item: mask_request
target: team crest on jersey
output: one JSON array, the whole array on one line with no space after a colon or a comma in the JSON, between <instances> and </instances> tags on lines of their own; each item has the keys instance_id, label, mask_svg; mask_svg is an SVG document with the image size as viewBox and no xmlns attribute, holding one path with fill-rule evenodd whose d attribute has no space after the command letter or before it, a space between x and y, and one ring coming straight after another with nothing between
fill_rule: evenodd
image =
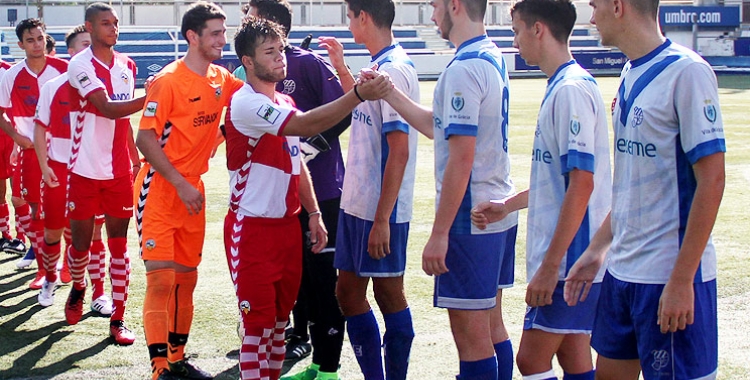
<instances>
[{"instance_id":1,"label":"team crest on jersey","mask_svg":"<svg viewBox=\"0 0 750 380\"><path fill-rule=\"evenodd\" d=\"M633 110L633 116L632 127L636 127L642 124L644 116L643 109L639 107L634 107Z\"/></svg>"},{"instance_id":2,"label":"team crest on jersey","mask_svg":"<svg viewBox=\"0 0 750 380\"><path fill-rule=\"evenodd\" d=\"M130 79L128 75L126 73L122 73L121 76L121 78L126 85L128 84Z\"/></svg>"},{"instance_id":3,"label":"team crest on jersey","mask_svg":"<svg viewBox=\"0 0 750 380\"><path fill-rule=\"evenodd\" d=\"M704 115L709 122L714 123L716 123L715 122L717 118L717 112L715 107L711 102L710 100L707 100L703 110L704 114Z\"/></svg>"},{"instance_id":4,"label":"team crest on jersey","mask_svg":"<svg viewBox=\"0 0 750 380\"><path fill-rule=\"evenodd\" d=\"M465 104L465 100L461 95L463 94L456 92L458 93L454 93L454 97L451 100L451 105L454 110L458 112L462 110Z\"/></svg>"},{"instance_id":5,"label":"team crest on jersey","mask_svg":"<svg viewBox=\"0 0 750 380\"><path fill-rule=\"evenodd\" d=\"M265 104L261 106L257 112L257 115L272 124L274 124L280 115L280 111L275 108L269 104Z\"/></svg>"},{"instance_id":6,"label":"team crest on jersey","mask_svg":"<svg viewBox=\"0 0 750 380\"><path fill-rule=\"evenodd\" d=\"M145 246L148 250L152 250L156 247L156 243L154 239L149 239L145 241Z\"/></svg>"},{"instance_id":7,"label":"team crest on jersey","mask_svg":"<svg viewBox=\"0 0 750 380\"><path fill-rule=\"evenodd\" d=\"M570 120L569 126L570 128L570 132L575 136L577 136L580 132L581 126L579 121L575 118Z\"/></svg>"},{"instance_id":8,"label":"team crest on jersey","mask_svg":"<svg viewBox=\"0 0 750 380\"><path fill-rule=\"evenodd\" d=\"M217 87L215 90L215 96L217 100L221 97L222 94L221 87Z\"/></svg>"},{"instance_id":9,"label":"team crest on jersey","mask_svg":"<svg viewBox=\"0 0 750 380\"><path fill-rule=\"evenodd\" d=\"M665 350L656 350L652 351L653 361L651 365L655 371L659 371L668 366L670 360L669 353Z\"/></svg>"},{"instance_id":10,"label":"team crest on jersey","mask_svg":"<svg viewBox=\"0 0 750 380\"><path fill-rule=\"evenodd\" d=\"M248 314L250 311L250 304L248 301L244 300L242 301L241 301L239 305L241 312L245 313L243 314Z\"/></svg>"},{"instance_id":11,"label":"team crest on jersey","mask_svg":"<svg viewBox=\"0 0 750 380\"><path fill-rule=\"evenodd\" d=\"M76 207L74 202L70 201L72 202L68 202L68 209L70 212L74 211Z\"/></svg>"},{"instance_id":12,"label":"team crest on jersey","mask_svg":"<svg viewBox=\"0 0 750 380\"><path fill-rule=\"evenodd\" d=\"M24 188L21 190L22 196L26 197L28 194L28 189L26 188Z\"/></svg>"},{"instance_id":13,"label":"team crest on jersey","mask_svg":"<svg viewBox=\"0 0 750 380\"><path fill-rule=\"evenodd\" d=\"M89 77L86 73L79 73L76 77L80 85L84 88L88 87L92 83Z\"/></svg>"},{"instance_id":14,"label":"team crest on jersey","mask_svg":"<svg viewBox=\"0 0 750 380\"><path fill-rule=\"evenodd\" d=\"M296 83L294 80L290 79L285 79L283 82L284 87L282 91L283 94L291 94L295 92L296 88Z\"/></svg>"},{"instance_id":15,"label":"team crest on jersey","mask_svg":"<svg viewBox=\"0 0 750 380\"><path fill-rule=\"evenodd\" d=\"M157 110L158 103L153 101L149 101L151 102L148 102L145 108L144 113L143 115L147 117L154 117Z\"/></svg>"}]
</instances>

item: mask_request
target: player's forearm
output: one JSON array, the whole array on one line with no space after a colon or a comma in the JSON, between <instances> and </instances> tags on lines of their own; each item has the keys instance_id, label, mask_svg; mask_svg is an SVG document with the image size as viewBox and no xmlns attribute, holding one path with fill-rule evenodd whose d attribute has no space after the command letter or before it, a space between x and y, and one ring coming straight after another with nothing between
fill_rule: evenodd
<instances>
[{"instance_id":1,"label":"player's forearm","mask_svg":"<svg viewBox=\"0 0 750 380\"><path fill-rule=\"evenodd\" d=\"M154 169L158 173L166 180L176 188L187 183L186 179L179 173L166 156L158 142L156 133L152 130L139 130L136 140L136 145L143 155L145 159Z\"/></svg>"},{"instance_id":2,"label":"player's forearm","mask_svg":"<svg viewBox=\"0 0 750 380\"><path fill-rule=\"evenodd\" d=\"M464 136L453 136L450 140L450 152L444 173L440 197L435 219L432 230L432 234L443 235L447 235L457 215L459 208L467 190L473 164L474 160L474 152L475 138Z\"/></svg>"},{"instance_id":3,"label":"player's forearm","mask_svg":"<svg viewBox=\"0 0 750 380\"><path fill-rule=\"evenodd\" d=\"M140 158L137 147L136 147L134 139L132 127L128 131L128 148L131 160L132 166L140 166Z\"/></svg>"},{"instance_id":4,"label":"player's forearm","mask_svg":"<svg viewBox=\"0 0 750 380\"><path fill-rule=\"evenodd\" d=\"M307 167L303 160L301 162L300 175L299 194L300 202L303 208L309 213L320 211L310 175Z\"/></svg>"},{"instance_id":5,"label":"player's forearm","mask_svg":"<svg viewBox=\"0 0 750 380\"><path fill-rule=\"evenodd\" d=\"M0 112L0 129L15 141L17 140L17 136L19 135L7 117L5 113L6 112Z\"/></svg>"},{"instance_id":6,"label":"player's forearm","mask_svg":"<svg viewBox=\"0 0 750 380\"><path fill-rule=\"evenodd\" d=\"M493 200L490 202L497 203L503 203L507 209L509 213L515 212L528 207L528 198L529 190L527 189L504 199L500 200Z\"/></svg>"},{"instance_id":7,"label":"player's forearm","mask_svg":"<svg viewBox=\"0 0 750 380\"><path fill-rule=\"evenodd\" d=\"M294 114L287 124L284 129L284 135L292 135L297 136L310 137L320 133L330 128L339 122L355 108L361 102L352 90L334 101L306 112Z\"/></svg>"},{"instance_id":8,"label":"player's forearm","mask_svg":"<svg viewBox=\"0 0 750 380\"><path fill-rule=\"evenodd\" d=\"M594 186L592 173L579 170L574 170L569 173L569 186L565 194L555 230L549 245L544 259L542 265L558 268L570 245L573 239L580 228L587 209L588 203Z\"/></svg>"},{"instance_id":9,"label":"player's forearm","mask_svg":"<svg viewBox=\"0 0 750 380\"><path fill-rule=\"evenodd\" d=\"M107 100L104 94L105 101L97 103L94 103L97 108L102 114L104 116L111 119L119 119L130 115L143 109L145 101L145 96L127 101L117 102Z\"/></svg>"},{"instance_id":10,"label":"player's forearm","mask_svg":"<svg viewBox=\"0 0 750 380\"><path fill-rule=\"evenodd\" d=\"M33 143L35 152L41 169L44 169L48 167L47 157L47 149L46 128L39 124L35 122L34 131L34 139Z\"/></svg>"},{"instance_id":11,"label":"player's forearm","mask_svg":"<svg viewBox=\"0 0 750 380\"><path fill-rule=\"evenodd\" d=\"M702 256L714 225L722 198L725 184L724 153L717 153L701 159L693 166L697 185L688 217L683 241L674 267L670 277L670 281L678 281L686 283L692 283L701 261Z\"/></svg>"},{"instance_id":12,"label":"player's forearm","mask_svg":"<svg viewBox=\"0 0 750 380\"><path fill-rule=\"evenodd\" d=\"M396 87L384 99L392 107L413 127L428 138L432 140L434 135L433 116L433 111L429 108L423 106L415 102Z\"/></svg>"},{"instance_id":13,"label":"player's forearm","mask_svg":"<svg viewBox=\"0 0 750 380\"><path fill-rule=\"evenodd\" d=\"M588 255L597 256L602 262L611 245L613 238L611 219L611 211L606 217L594 235L584 253L584 255Z\"/></svg>"},{"instance_id":14,"label":"player's forearm","mask_svg":"<svg viewBox=\"0 0 750 380\"><path fill-rule=\"evenodd\" d=\"M394 133L403 135L388 139L390 149L382 178L381 191L376 210L375 218L375 222L388 222L392 213L400 191L409 157L408 135L398 132L392 132L387 135L389 136ZM397 139L403 140L394 144L390 144Z\"/></svg>"}]
</instances>

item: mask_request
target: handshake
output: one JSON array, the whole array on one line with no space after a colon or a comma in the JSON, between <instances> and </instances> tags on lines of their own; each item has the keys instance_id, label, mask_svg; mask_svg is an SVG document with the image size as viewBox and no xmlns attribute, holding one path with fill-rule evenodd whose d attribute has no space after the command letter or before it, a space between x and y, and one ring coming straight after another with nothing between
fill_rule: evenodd
<instances>
[{"instance_id":1,"label":"handshake","mask_svg":"<svg viewBox=\"0 0 750 380\"><path fill-rule=\"evenodd\" d=\"M354 89L355 94L361 101L382 99L388 96L394 89L394 85L389 75L384 72L379 72L376 70L377 66L372 68L365 68L361 70L355 84Z\"/></svg>"}]
</instances>

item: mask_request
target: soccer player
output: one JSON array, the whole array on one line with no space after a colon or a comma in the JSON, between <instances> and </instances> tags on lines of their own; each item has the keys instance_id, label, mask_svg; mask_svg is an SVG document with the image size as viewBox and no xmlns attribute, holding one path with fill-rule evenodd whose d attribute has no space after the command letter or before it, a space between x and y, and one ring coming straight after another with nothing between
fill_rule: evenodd
<instances>
[{"instance_id":1,"label":"soccer player","mask_svg":"<svg viewBox=\"0 0 750 380\"><path fill-rule=\"evenodd\" d=\"M339 221L339 229L335 265L339 272L337 297L347 322L347 329L352 346L365 379L405 379L414 332L411 315L404 292L403 279L405 270L408 233L412 210L416 160L417 134L397 112L383 100L365 102L353 110L352 124ZM414 64L394 38L391 28L395 15L395 6L393 0L346 0L350 30L356 43L364 44L372 56L370 66L377 65L379 71L388 73L397 88L406 93L412 101L419 102L419 84ZM342 45L332 38L320 38L321 45L327 47L335 69L349 80L344 82L346 90L354 84L344 62ZM382 342L377 322L366 296L371 277L376 301L383 315L386 327ZM385 355L385 372L382 363L381 345Z\"/></svg>"},{"instance_id":2,"label":"soccer player","mask_svg":"<svg viewBox=\"0 0 750 380\"><path fill-rule=\"evenodd\" d=\"M298 215L301 205L308 211L311 249L315 254L327 246L327 237L310 179L300 153L298 136L313 136L331 127L341 120L362 100L382 97L392 89L389 78L372 73L373 77L336 100L307 112L298 112L291 98L275 91L276 84L286 77L284 30L275 23L249 16L235 36L235 49L247 73L247 84L233 96L227 116L227 165L230 172L230 209L225 220L224 238L227 257L238 300L238 307L243 320L243 337L240 352L240 371L242 379L279 378L284 356L284 330L300 285L302 242Z\"/></svg>"},{"instance_id":3,"label":"soccer player","mask_svg":"<svg viewBox=\"0 0 750 380\"><path fill-rule=\"evenodd\" d=\"M641 371L644 379L715 379L718 367L716 269L716 254L710 235L722 199L725 179L724 156L726 149L716 78L711 68L698 54L663 37L657 22L659 0L592 0L591 23L596 25L603 45L618 47L629 59L622 71L619 89L613 104L614 153L613 200L610 214L592 240L589 247L570 270L565 288L565 297L570 305L584 297L610 248L590 344L597 352L597 379L637 379Z\"/></svg>"},{"instance_id":4,"label":"soccer player","mask_svg":"<svg viewBox=\"0 0 750 380\"><path fill-rule=\"evenodd\" d=\"M205 193L201 175L208 170L208 162L214 147L213 143L218 133L223 108L228 105L231 95L245 84L225 69L210 62L220 58L226 42L225 13L215 4L200 1L191 5L182 17L181 33L189 43L186 56L169 64L158 74L149 89L136 143L147 161L136 181L136 216L140 242L141 255L146 269L146 291L143 310L144 327L154 379L188 378L193 379L212 379L211 375L185 360L184 352L193 319L193 294L198 278L197 267L201 261L205 232Z\"/></svg>"},{"instance_id":5,"label":"soccer player","mask_svg":"<svg viewBox=\"0 0 750 380\"><path fill-rule=\"evenodd\" d=\"M351 124L351 117L347 116L333 127L310 139L301 139L300 148L308 168L320 209L322 220L329 234L328 244L320 253L313 253L309 244L303 244L303 271L300 289L293 311L294 327L286 345L286 359L298 359L309 354L312 347L312 363L300 373L282 377L289 380L320 379L337 379L344 336L344 318L335 296L337 272L333 265L338 216L344 173L344 166L338 136ZM344 94L340 83L329 64L319 55L295 46L287 45L284 50L287 61L287 77L276 84L276 91L291 96L298 110L307 111L335 100ZM292 9L287 0L250 0L248 14L273 21L283 26L288 37L292 20ZM307 211L303 210L299 215L303 238L309 232ZM323 151L318 151L313 145L320 142L324 140ZM240 66L235 72L245 76L244 67ZM308 336L308 319L310 332Z\"/></svg>"},{"instance_id":6,"label":"soccer player","mask_svg":"<svg viewBox=\"0 0 750 380\"><path fill-rule=\"evenodd\" d=\"M30 240L38 266L36 279L28 287L32 289L41 289L45 279L51 283L57 282L57 270L53 267L51 271L46 271L41 246L43 239L43 218L40 206L41 198L41 171L33 148L34 128L34 117L41 87L50 80L66 72L68 65L66 61L45 55L45 25L40 19L24 19L16 25L16 34L19 40L18 46L25 51L26 58L9 69L4 75L0 84L0 128L9 135L20 149L18 161L12 182L13 191L11 200L15 207L19 222ZM7 111L11 117L12 126L2 115Z\"/></svg>"},{"instance_id":7,"label":"soccer player","mask_svg":"<svg viewBox=\"0 0 750 380\"><path fill-rule=\"evenodd\" d=\"M5 195L7 191L7 181L12 177L14 165L11 161L11 154L14 148L14 143L12 138L3 132L0 136L0 235L0 250L10 253L22 254L26 253L26 247L22 233L20 233L20 223L16 222L17 238L13 238L10 232L10 212ZM0 81L12 64L0 60ZM32 251L32 257L28 260L22 258L24 264L18 267L23 268L28 267L34 259ZM6 114L4 117L6 123L11 123Z\"/></svg>"},{"instance_id":8,"label":"soccer player","mask_svg":"<svg viewBox=\"0 0 750 380\"><path fill-rule=\"evenodd\" d=\"M430 138L434 136L437 197L437 211L431 234L423 252L422 267L427 274L435 276L434 306L447 308L451 326L460 361L459 379L506 379L512 378L513 358L512 347L502 320L501 307L502 288L512 286L517 213L513 213L502 220L489 224L482 230L471 224L470 210L482 200L507 198L516 192L509 175L508 136L508 78L505 63L499 50L486 35L483 23L487 2L482 0L436 0L431 2L433 9L432 19L437 25L442 37L451 41L457 48L455 57L441 75L436 86L432 110L412 101L400 91L394 91L385 98L408 123Z\"/></svg>"},{"instance_id":9,"label":"soccer player","mask_svg":"<svg viewBox=\"0 0 750 380\"><path fill-rule=\"evenodd\" d=\"M590 335L603 271L596 277L593 291L586 302L570 308L563 299L564 280L568 270L582 253L608 213L611 202L611 178L606 115L603 101L594 78L572 58L568 43L576 18L575 6L568 0L521 0L511 8L512 23L515 34L514 45L527 64L538 66L550 78L539 113L533 147L530 188L506 199L480 203L472 212L472 221L481 229L514 211L528 207L526 253L528 284L526 295L527 310L517 360L518 368L525 379L556 379L551 361L555 354L567 380L594 379L590 345Z\"/></svg>"},{"instance_id":10,"label":"soccer player","mask_svg":"<svg viewBox=\"0 0 750 380\"><path fill-rule=\"evenodd\" d=\"M118 345L130 345L136 338L123 322L129 284L130 262L127 250L127 231L130 218L133 213L133 164L128 144L131 129L128 116L143 107L143 98L134 99L135 64L132 60L114 51L119 31L117 14L111 6L99 2L88 5L85 14L85 25L91 36L91 46L72 58L69 69L69 82L75 90L72 99L77 116L73 125L68 187L68 215L71 227L72 243L67 249L73 283L65 308L66 321L72 325L78 323L82 314L86 285L84 277L93 236L95 214L104 213L108 236L108 246L111 254L110 269L114 309L110 317L110 335Z\"/></svg>"}]
</instances>

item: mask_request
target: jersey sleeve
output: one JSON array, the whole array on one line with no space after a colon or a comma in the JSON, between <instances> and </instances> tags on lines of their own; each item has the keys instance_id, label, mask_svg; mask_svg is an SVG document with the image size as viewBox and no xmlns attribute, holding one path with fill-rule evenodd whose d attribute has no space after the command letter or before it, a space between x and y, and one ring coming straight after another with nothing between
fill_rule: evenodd
<instances>
[{"instance_id":1,"label":"jersey sleeve","mask_svg":"<svg viewBox=\"0 0 750 380\"><path fill-rule=\"evenodd\" d=\"M86 98L92 93L98 90L106 90L105 86L97 76L92 65L88 62L82 59L75 59L70 62L68 69L69 81L71 86L77 90L81 97Z\"/></svg>"},{"instance_id":2,"label":"jersey sleeve","mask_svg":"<svg viewBox=\"0 0 750 380\"><path fill-rule=\"evenodd\" d=\"M250 137L258 137L266 133L277 135L281 135L288 121L297 110L290 105L280 104L274 103L264 96L256 94L243 94L237 93L242 96L235 96L231 102L231 121L238 132Z\"/></svg>"},{"instance_id":3,"label":"jersey sleeve","mask_svg":"<svg viewBox=\"0 0 750 380\"><path fill-rule=\"evenodd\" d=\"M344 93L339 79L335 74L333 69L328 63L318 56L311 55L312 60L318 69L318 71L315 76L318 83L313 84L320 95L321 103L319 104L326 104L335 100L344 95Z\"/></svg>"},{"instance_id":4,"label":"jersey sleeve","mask_svg":"<svg viewBox=\"0 0 750 380\"><path fill-rule=\"evenodd\" d=\"M386 134L391 132L398 131L408 134L409 132L409 126L405 120L397 113L393 107L384 100L377 100L381 108L382 122L382 133ZM406 75L396 67L392 66L389 66L384 70L388 73L396 88L407 94L411 93Z\"/></svg>"},{"instance_id":5,"label":"jersey sleeve","mask_svg":"<svg viewBox=\"0 0 750 380\"><path fill-rule=\"evenodd\" d=\"M449 139L452 135L477 136L478 130L478 123L482 96L479 82L475 76L466 65L456 65L448 68L443 76L445 80L445 88L442 101L446 106L445 120L442 121L445 126L445 139Z\"/></svg>"},{"instance_id":6,"label":"jersey sleeve","mask_svg":"<svg viewBox=\"0 0 750 380\"><path fill-rule=\"evenodd\" d=\"M594 173L595 163L594 154L595 128L597 121L595 98L588 90L586 85L578 81L572 81L561 86L556 93L553 106L553 120L557 143L560 154L561 174L566 174L575 169L583 170Z\"/></svg>"},{"instance_id":7,"label":"jersey sleeve","mask_svg":"<svg viewBox=\"0 0 750 380\"><path fill-rule=\"evenodd\" d=\"M712 70L705 64L696 62L689 65L680 73L675 88L675 109L679 121L680 137L682 148L686 153L690 163L694 164L701 158L719 152L726 152L722 116L720 111L716 77Z\"/></svg>"},{"instance_id":8,"label":"jersey sleeve","mask_svg":"<svg viewBox=\"0 0 750 380\"><path fill-rule=\"evenodd\" d=\"M172 86L170 86L169 74L158 77L149 88L139 126L139 130L154 130L157 135L161 135L167 123L173 104L173 97Z\"/></svg>"},{"instance_id":9,"label":"jersey sleeve","mask_svg":"<svg viewBox=\"0 0 750 380\"><path fill-rule=\"evenodd\" d=\"M0 79L0 108L7 110L11 108L11 100L12 80L10 75L6 72Z\"/></svg>"},{"instance_id":10,"label":"jersey sleeve","mask_svg":"<svg viewBox=\"0 0 750 380\"><path fill-rule=\"evenodd\" d=\"M40 91L40 95L37 104L35 115L34 122L41 125L46 128L48 128L50 123L52 103L52 99L54 95L53 87L50 82L46 82L42 87Z\"/></svg>"}]
</instances>

